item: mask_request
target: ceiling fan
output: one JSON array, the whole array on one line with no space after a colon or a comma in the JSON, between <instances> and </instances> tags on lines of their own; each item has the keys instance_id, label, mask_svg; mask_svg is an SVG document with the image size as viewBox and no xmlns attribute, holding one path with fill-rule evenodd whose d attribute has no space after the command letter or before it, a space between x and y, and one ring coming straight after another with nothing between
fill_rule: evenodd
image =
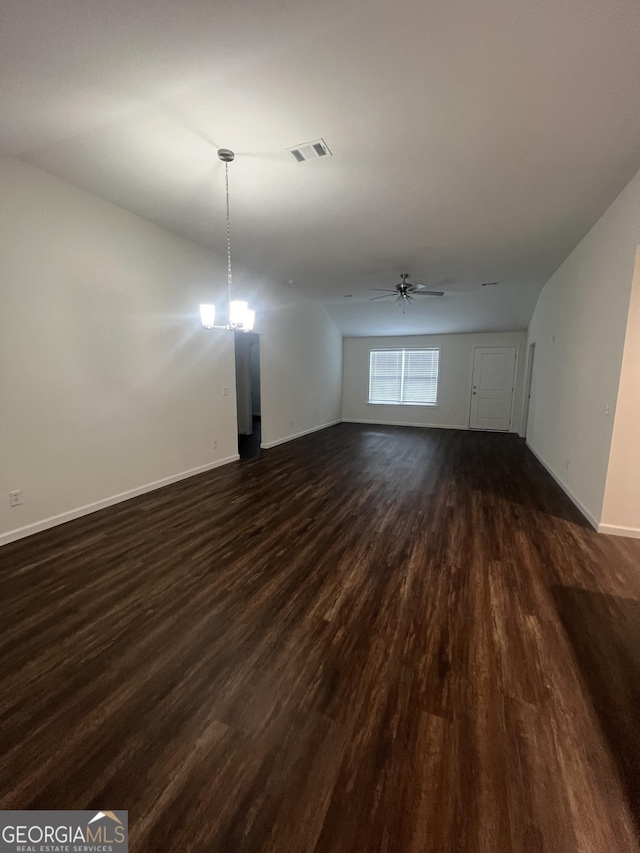
<instances>
[{"instance_id":1,"label":"ceiling fan","mask_svg":"<svg viewBox=\"0 0 640 853\"><path fill-rule=\"evenodd\" d=\"M388 298L391 296L396 296L395 303L401 305L404 313L406 305L410 303L415 296L423 296L440 297L444 296L444 292L429 290L426 285L417 283L409 283L407 280L410 274L400 274L401 282L395 285L393 289L371 288L372 291L384 292L384 295L372 298L371 301Z\"/></svg>"}]
</instances>

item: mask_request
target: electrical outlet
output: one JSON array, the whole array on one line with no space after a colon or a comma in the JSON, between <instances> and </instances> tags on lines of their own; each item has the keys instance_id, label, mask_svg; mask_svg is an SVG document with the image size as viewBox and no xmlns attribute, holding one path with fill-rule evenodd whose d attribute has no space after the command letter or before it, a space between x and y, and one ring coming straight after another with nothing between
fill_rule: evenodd
<instances>
[{"instance_id":1,"label":"electrical outlet","mask_svg":"<svg viewBox=\"0 0 640 853\"><path fill-rule=\"evenodd\" d=\"M229 388L225 386L222 390L222 396L229 396Z\"/></svg>"},{"instance_id":2,"label":"electrical outlet","mask_svg":"<svg viewBox=\"0 0 640 853\"><path fill-rule=\"evenodd\" d=\"M217 448L217 440L213 439L212 442L212 448L215 449Z\"/></svg>"},{"instance_id":3,"label":"electrical outlet","mask_svg":"<svg viewBox=\"0 0 640 853\"><path fill-rule=\"evenodd\" d=\"M293 428L293 423L294 423L292 419L290 422L290 428Z\"/></svg>"},{"instance_id":4,"label":"electrical outlet","mask_svg":"<svg viewBox=\"0 0 640 853\"><path fill-rule=\"evenodd\" d=\"M610 402L607 402L605 411L605 415L610 415Z\"/></svg>"},{"instance_id":5,"label":"electrical outlet","mask_svg":"<svg viewBox=\"0 0 640 853\"><path fill-rule=\"evenodd\" d=\"M21 490L16 490L9 493L10 505L12 507L23 505L23 501L21 493Z\"/></svg>"}]
</instances>

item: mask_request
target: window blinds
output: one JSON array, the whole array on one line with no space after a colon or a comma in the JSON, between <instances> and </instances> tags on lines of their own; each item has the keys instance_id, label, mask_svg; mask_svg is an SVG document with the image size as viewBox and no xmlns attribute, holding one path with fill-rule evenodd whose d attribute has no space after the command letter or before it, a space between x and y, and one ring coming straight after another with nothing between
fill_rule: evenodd
<instances>
[{"instance_id":1,"label":"window blinds","mask_svg":"<svg viewBox=\"0 0 640 853\"><path fill-rule=\"evenodd\" d=\"M422 405L435 404L437 400L437 393L439 362L439 349L434 348L424 350L410 349L370 351L370 368L369 403Z\"/></svg>"},{"instance_id":2,"label":"window blinds","mask_svg":"<svg viewBox=\"0 0 640 853\"><path fill-rule=\"evenodd\" d=\"M371 351L370 356L370 379L369 402L392 403L401 402L403 351Z\"/></svg>"}]
</instances>

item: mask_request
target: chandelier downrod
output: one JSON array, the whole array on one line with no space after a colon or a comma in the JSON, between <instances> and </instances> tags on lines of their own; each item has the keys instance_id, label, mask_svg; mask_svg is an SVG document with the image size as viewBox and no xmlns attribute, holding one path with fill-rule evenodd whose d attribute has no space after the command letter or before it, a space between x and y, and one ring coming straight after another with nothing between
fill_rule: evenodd
<instances>
[{"instance_id":1,"label":"chandelier downrod","mask_svg":"<svg viewBox=\"0 0 640 853\"><path fill-rule=\"evenodd\" d=\"M220 148L217 153L220 160L225 163L226 216L227 260L228 313L228 322L226 326L215 325L215 306L210 304L201 304L200 308L201 320L204 327L210 329L214 328L247 332L253 329L255 312L250 310L246 301L232 301L232 273L231 250L229 177L228 164L235 159L235 153L229 149Z\"/></svg>"},{"instance_id":2,"label":"chandelier downrod","mask_svg":"<svg viewBox=\"0 0 640 853\"><path fill-rule=\"evenodd\" d=\"M234 152L229 149L222 148L217 151L219 159L225 163L225 178L226 200L226 215L227 237L227 259L228 263L227 268L228 298L229 305L231 304L232 298L232 276L231 253L230 216L229 173L228 164L234 160L235 156Z\"/></svg>"}]
</instances>

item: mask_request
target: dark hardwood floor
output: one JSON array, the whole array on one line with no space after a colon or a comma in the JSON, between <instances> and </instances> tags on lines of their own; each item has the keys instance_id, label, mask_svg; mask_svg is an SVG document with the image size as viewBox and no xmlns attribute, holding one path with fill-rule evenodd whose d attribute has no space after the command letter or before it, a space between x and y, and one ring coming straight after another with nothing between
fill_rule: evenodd
<instances>
[{"instance_id":1,"label":"dark hardwood floor","mask_svg":"<svg viewBox=\"0 0 640 853\"><path fill-rule=\"evenodd\" d=\"M132 850L255 853L637 853L640 821L640 542L595 534L516 436L342 424L216 471L193 478L0 549L2 592L0 640L0 808L128 808Z\"/></svg>"}]
</instances>

